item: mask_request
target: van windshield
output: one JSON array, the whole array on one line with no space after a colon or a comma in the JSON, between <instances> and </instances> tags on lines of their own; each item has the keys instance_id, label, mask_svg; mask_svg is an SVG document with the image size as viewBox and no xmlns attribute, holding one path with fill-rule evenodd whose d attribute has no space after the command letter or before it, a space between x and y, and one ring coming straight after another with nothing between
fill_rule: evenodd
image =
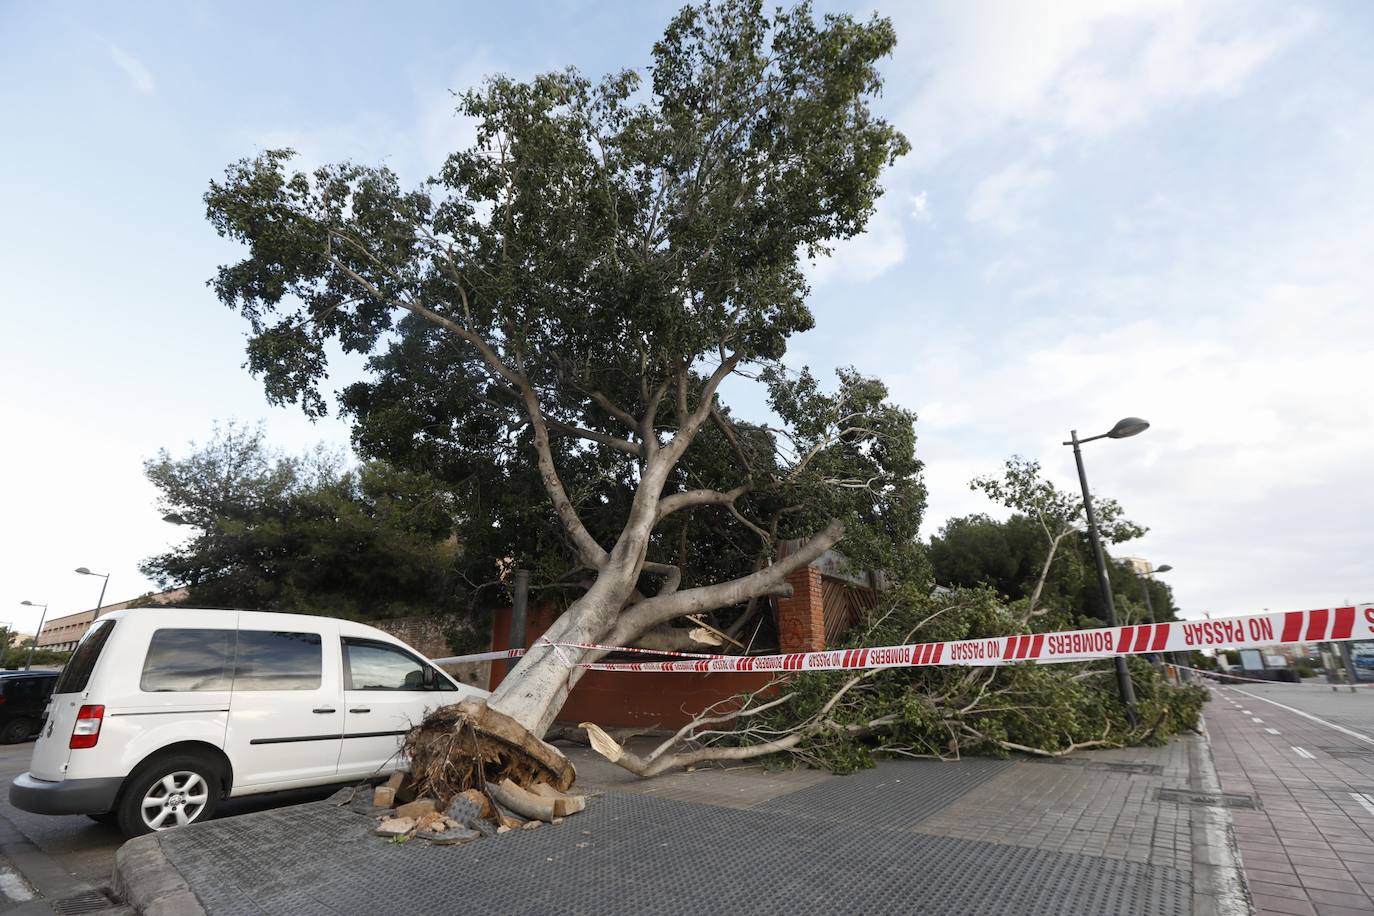
<instances>
[{"instance_id":1,"label":"van windshield","mask_svg":"<svg viewBox=\"0 0 1374 916\"><path fill-rule=\"evenodd\" d=\"M115 626L115 619L96 620L81 640L60 676L53 690L54 694L80 693L85 690L96 663Z\"/></svg>"}]
</instances>

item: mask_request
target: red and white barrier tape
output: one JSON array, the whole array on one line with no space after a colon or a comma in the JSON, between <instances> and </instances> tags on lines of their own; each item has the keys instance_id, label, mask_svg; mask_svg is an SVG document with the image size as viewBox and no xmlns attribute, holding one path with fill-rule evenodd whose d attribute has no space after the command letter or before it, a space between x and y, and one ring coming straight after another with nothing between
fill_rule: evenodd
<instances>
[{"instance_id":1,"label":"red and white barrier tape","mask_svg":"<svg viewBox=\"0 0 1374 916\"><path fill-rule=\"evenodd\" d=\"M507 649L457 656L429 659L436 664L454 664L516 658L523 656L526 652L523 648Z\"/></svg>"},{"instance_id":2,"label":"red and white barrier tape","mask_svg":"<svg viewBox=\"0 0 1374 916\"><path fill-rule=\"evenodd\" d=\"M1200 621L1182 621L943 642L759 656L694 655L583 644L562 644L572 647L686 656L692 660L655 662L607 662L578 665L592 670L651 672L724 672L811 671L931 666L998 666L1024 661L1043 663L1078 662L1126 655L1217 648L1249 648L1302 643L1374 638L1374 603L1352 606L1260 614ZM515 657L525 651L519 649L437 660L444 663Z\"/></svg>"},{"instance_id":3,"label":"red and white barrier tape","mask_svg":"<svg viewBox=\"0 0 1374 916\"><path fill-rule=\"evenodd\" d=\"M599 644L567 642L555 643L541 637L536 643L536 648L542 645L552 647L576 648L588 650L602 650L610 652L623 652L695 659L706 659L720 657L711 654L637 648L633 647L618 647ZM521 657L530 650L522 648L515 648L460 656L431 659L436 664L452 664L504 659Z\"/></svg>"},{"instance_id":4,"label":"red and white barrier tape","mask_svg":"<svg viewBox=\"0 0 1374 916\"><path fill-rule=\"evenodd\" d=\"M1167 667L1194 672L1217 679L1223 686L1232 681L1239 681L1264 685L1277 685L1285 687L1298 687L1328 689L1365 688L1374 688L1374 683L1359 683L1351 684L1343 682L1330 682L1314 683L1283 681L1246 677L1234 674L1227 671L1204 669L1170 663L1166 663Z\"/></svg>"}]
</instances>

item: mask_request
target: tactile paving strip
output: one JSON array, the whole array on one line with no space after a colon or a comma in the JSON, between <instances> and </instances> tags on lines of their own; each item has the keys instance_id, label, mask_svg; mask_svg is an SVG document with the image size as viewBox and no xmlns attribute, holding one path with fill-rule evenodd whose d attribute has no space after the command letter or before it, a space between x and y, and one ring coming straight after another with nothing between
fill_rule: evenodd
<instances>
[{"instance_id":1,"label":"tactile paving strip","mask_svg":"<svg viewBox=\"0 0 1374 916\"><path fill-rule=\"evenodd\" d=\"M895 829L908 829L956 800L964 794L1015 765L1013 761L984 758L970 758L954 763L914 760L884 761L879 766L775 798L756 806L753 810L773 812Z\"/></svg>"},{"instance_id":2,"label":"tactile paving strip","mask_svg":"<svg viewBox=\"0 0 1374 916\"><path fill-rule=\"evenodd\" d=\"M839 823L773 812L730 809L632 794L609 794L561 826L519 831L453 848L390 844L369 834L372 820L321 802L175 830L160 839L167 857L185 876L211 916L482 912L518 914L663 914L717 912L789 915L798 912L964 914L1187 914L1190 902L1189 878L1179 870L1116 860L876 828L853 817Z\"/></svg>"}]
</instances>

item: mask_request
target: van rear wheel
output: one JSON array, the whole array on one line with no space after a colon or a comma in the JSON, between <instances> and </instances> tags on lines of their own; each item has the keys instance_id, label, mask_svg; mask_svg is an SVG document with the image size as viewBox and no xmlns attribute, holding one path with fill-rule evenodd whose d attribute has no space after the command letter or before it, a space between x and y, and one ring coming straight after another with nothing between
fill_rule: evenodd
<instances>
[{"instance_id":1,"label":"van rear wheel","mask_svg":"<svg viewBox=\"0 0 1374 916\"><path fill-rule=\"evenodd\" d=\"M190 754L179 754L156 760L139 768L127 781L116 811L118 827L130 837L210 820L221 796L219 768L204 757Z\"/></svg>"}]
</instances>

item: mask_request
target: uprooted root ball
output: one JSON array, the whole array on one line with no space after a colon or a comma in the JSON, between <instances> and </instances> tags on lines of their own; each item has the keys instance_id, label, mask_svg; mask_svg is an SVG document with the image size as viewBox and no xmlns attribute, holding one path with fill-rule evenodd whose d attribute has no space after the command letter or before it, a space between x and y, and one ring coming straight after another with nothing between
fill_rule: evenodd
<instances>
[{"instance_id":1,"label":"uprooted root ball","mask_svg":"<svg viewBox=\"0 0 1374 916\"><path fill-rule=\"evenodd\" d=\"M508 779L525 788L541 782L565 792L576 778L573 767L563 754L534 735L513 719L490 708L482 700L467 700L437 710L407 734L403 744L403 753L408 757L412 782L416 793L436 799L445 806L462 791L474 788L485 792L487 784L496 785Z\"/></svg>"}]
</instances>

